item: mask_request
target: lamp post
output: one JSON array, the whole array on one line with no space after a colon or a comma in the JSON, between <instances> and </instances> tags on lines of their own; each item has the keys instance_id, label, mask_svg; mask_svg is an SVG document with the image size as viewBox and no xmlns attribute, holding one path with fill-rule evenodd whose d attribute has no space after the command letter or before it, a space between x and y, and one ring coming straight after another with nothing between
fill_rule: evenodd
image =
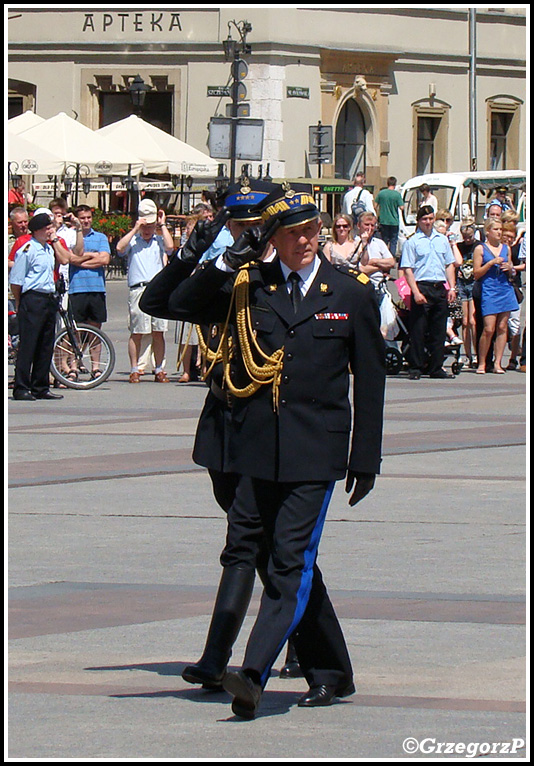
<instances>
[{"instance_id":1,"label":"lamp post","mask_svg":"<svg viewBox=\"0 0 534 766\"><path fill-rule=\"evenodd\" d=\"M89 179L90 171L89 166L79 163L75 165L68 165L65 169L65 173L63 177L63 182L65 193L70 196L74 181L75 189L74 204L78 205L78 197L81 175L83 171L83 182L82 186L85 194L88 194L90 190L90 183ZM74 170L73 174L68 172L70 169Z\"/></svg>"},{"instance_id":2,"label":"lamp post","mask_svg":"<svg viewBox=\"0 0 534 766\"><path fill-rule=\"evenodd\" d=\"M246 43L246 37L252 30L252 25L247 21L228 21L228 38L222 42L226 61L232 61L232 81L231 92L232 96L231 113L230 156L230 183L235 183L235 172L237 137L237 128L238 108L239 102L246 96L246 89L242 82L247 73L248 69L242 55L251 53L251 46ZM235 27L239 35L239 42L233 39L231 33L231 24Z\"/></svg>"}]
</instances>

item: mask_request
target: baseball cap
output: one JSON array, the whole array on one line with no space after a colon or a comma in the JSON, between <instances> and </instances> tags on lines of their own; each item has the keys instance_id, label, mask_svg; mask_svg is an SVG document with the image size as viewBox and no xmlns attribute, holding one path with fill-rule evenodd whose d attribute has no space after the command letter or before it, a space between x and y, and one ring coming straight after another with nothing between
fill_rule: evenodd
<instances>
[{"instance_id":1,"label":"baseball cap","mask_svg":"<svg viewBox=\"0 0 534 766\"><path fill-rule=\"evenodd\" d=\"M155 223L157 219L157 207L153 200L149 199L143 199L140 203L138 207L138 212L139 218L145 218L147 223Z\"/></svg>"},{"instance_id":2,"label":"baseball cap","mask_svg":"<svg viewBox=\"0 0 534 766\"><path fill-rule=\"evenodd\" d=\"M49 208L41 207L35 210L33 215L35 216L41 214L47 214L50 218L52 221L54 218L54 216L52 212Z\"/></svg>"}]
</instances>

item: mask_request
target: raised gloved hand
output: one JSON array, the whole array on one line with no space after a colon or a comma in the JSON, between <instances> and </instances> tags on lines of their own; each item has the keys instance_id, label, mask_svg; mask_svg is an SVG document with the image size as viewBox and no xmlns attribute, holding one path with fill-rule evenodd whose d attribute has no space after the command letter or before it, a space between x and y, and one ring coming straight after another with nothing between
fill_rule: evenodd
<instances>
[{"instance_id":1,"label":"raised gloved hand","mask_svg":"<svg viewBox=\"0 0 534 766\"><path fill-rule=\"evenodd\" d=\"M197 264L201 257L213 243L222 229L226 222L231 216L229 209L224 207L218 213L213 221L205 220L199 220L196 224L190 236L182 248L180 255L180 259L187 263Z\"/></svg>"},{"instance_id":2,"label":"raised gloved hand","mask_svg":"<svg viewBox=\"0 0 534 766\"><path fill-rule=\"evenodd\" d=\"M251 261L260 259L270 239L280 224L280 220L272 220L262 226L254 226L244 231L238 238L231 247L227 248L223 256L224 261L231 269L237 269L241 266Z\"/></svg>"},{"instance_id":3,"label":"raised gloved hand","mask_svg":"<svg viewBox=\"0 0 534 766\"><path fill-rule=\"evenodd\" d=\"M349 500L349 505L354 506L368 494L374 487L376 476L375 474L356 472L349 470L347 474L345 489L347 493L351 492L354 485L354 490ZM354 482L356 482L355 487Z\"/></svg>"}]
</instances>

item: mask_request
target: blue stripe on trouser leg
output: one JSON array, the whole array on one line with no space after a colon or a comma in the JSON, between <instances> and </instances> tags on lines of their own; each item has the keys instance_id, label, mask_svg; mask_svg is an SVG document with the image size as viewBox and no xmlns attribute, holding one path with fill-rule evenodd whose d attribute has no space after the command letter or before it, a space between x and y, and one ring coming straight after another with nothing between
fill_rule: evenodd
<instances>
[{"instance_id":1,"label":"blue stripe on trouser leg","mask_svg":"<svg viewBox=\"0 0 534 766\"><path fill-rule=\"evenodd\" d=\"M327 486L321 508L307 546L304 552L304 564L302 569L299 587L297 592L295 609L291 623L277 647L270 661L261 674L261 685L265 686L270 674L273 665L281 650L301 620L309 600L313 577L313 570L329 504L334 490L335 482L331 481Z\"/></svg>"}]
</instances>

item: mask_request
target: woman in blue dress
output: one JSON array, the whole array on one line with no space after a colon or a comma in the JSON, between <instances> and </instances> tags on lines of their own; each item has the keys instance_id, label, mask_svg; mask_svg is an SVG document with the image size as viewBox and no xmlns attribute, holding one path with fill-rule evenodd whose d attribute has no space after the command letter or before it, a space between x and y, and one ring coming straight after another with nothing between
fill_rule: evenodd
<instances>
[{"instance_id":1,"label":"woman in blue dress","mask_svg":"<svg viewBox=\"0 0 534 766\"><path fill-rule=\"evenodd\" d=\"M518 305L510 279L513 266L510 247L502 243L502 221L493 218L487 220L484 227L485 235L485 242L477 246L473 253L474 277L481 282L481 307L484 323L484 328L479 343L477 374L485 374L485 361L493 335L496 334L494 349L494 373L503 374L502 359L506 345L509 313L517 309Z\"/></svg>"}]
</instances>

